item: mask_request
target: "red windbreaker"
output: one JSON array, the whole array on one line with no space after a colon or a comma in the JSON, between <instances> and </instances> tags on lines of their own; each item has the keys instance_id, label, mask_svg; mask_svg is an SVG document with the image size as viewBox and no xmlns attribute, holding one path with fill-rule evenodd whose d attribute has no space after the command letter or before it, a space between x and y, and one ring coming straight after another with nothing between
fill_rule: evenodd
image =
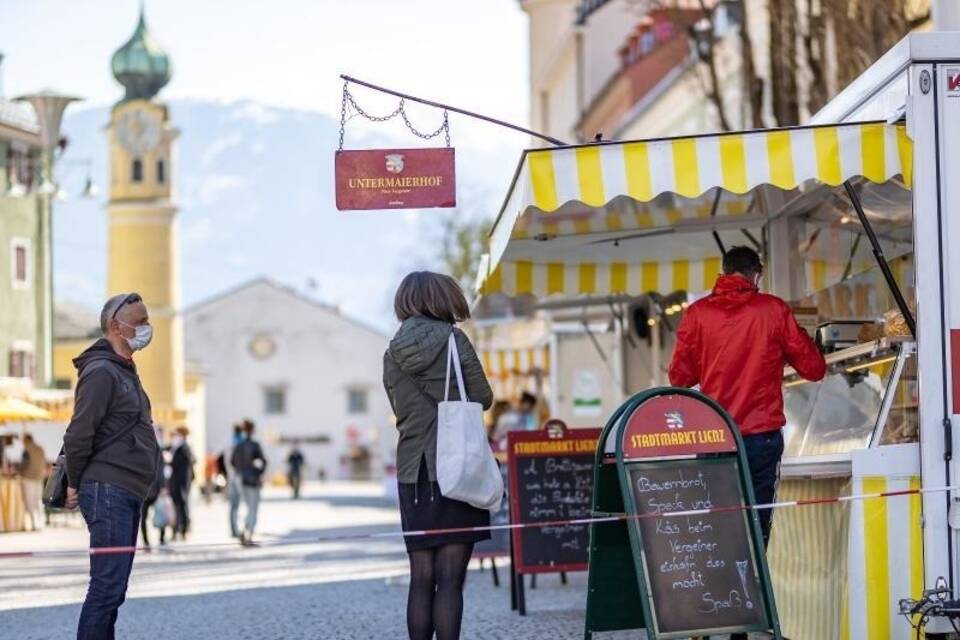
<instances>
[{"instance_id":1,"label":"red windbreaker","mask_svg":"<svg viewBox=\"0 0 960 640\"><path fill-rule=\"evenodd\" d=\"M720 275L711 295L692 305L686 310L678 328L676 345L668 374L672 386L690 387L700 384L701 391L717 401L729 413L746 436L780 429L786 422L783 410L782 370L788 363L804 378L814 381L823 379L827 364L812 339L797 323L788 304L775 296L759 293L758 288L741 275Z\"/></svg>"}]
</instances>

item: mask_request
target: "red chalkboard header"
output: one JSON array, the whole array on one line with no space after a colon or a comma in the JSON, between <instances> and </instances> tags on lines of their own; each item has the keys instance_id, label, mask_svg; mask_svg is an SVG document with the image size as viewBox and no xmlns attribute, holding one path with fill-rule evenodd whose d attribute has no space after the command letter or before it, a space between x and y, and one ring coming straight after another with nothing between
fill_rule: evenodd
<instances>
[{"instance_id":1,"label":"red chalkboard header","mask_svg":"<svg viewBox=\"0 0 960 640\"><path fill-rule=\"evenodd\" d=\"M723 416L705 403L693 397L682 395L661 395L653 397L639 405L630 417L627 427L624 431L622 446L624 458L629 459L693 455L710 453L737 452L736 440Z\"/></svg>"}]
</instances>

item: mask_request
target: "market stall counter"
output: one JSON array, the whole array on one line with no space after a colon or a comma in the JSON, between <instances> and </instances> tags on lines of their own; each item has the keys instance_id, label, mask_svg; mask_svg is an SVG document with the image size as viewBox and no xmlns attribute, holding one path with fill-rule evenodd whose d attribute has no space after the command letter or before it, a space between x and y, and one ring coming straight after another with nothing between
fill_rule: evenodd
<instances>
[{"instance_id":1,"label":"market stall counter","mask_svg":"<svg viewBox=\"0 0 960 640\"><path fill-rule=\"evenodd\" d=\"M16 476L0 476L0 533L20 531L25 530L25 508L20 477Z\"/></svg>"},{"instance_id":2,"label":"market stall counter","mask_svg":"<svg viewBox=\"0 0 960 640\"><path fill-rule=\"evenodd\" d=\"M891 336L828 353L828 373L820 383L805 382L789 367L783 379L786 417L785 450L778 493L778 501L812 500L844 495L902 490L919 487L919 466L915 343L907 337ZM887 500L828 504L775 510L768 557L785 629L801 629L811 637L842 637L845 627L865 629L867 611L888 608L889 593L910 593L918 575L922 575L921 542L918 513L920 497L913 495ZM902 545L887 545L891 522ZM862 602L863 608L852 608L848 602Z\"/></svg>"}]
</instances>

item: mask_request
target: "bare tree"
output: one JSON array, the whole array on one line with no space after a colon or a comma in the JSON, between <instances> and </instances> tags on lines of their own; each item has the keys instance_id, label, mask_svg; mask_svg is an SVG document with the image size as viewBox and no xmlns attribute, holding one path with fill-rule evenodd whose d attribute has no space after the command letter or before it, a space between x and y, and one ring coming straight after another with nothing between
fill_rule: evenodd
<instances>
[{"instance_id":1,"label":"bare tree","mask_svg":"<svg viewBox=\"0 0 960 640\"><path fill-rule=\"evenodd\" d=\"M748 120L753 127L797 125L805 111L813 114L831 98L831 86L841 88L847 85L904 36L930 19L930 0L768 0L766 16L770 34L769 45L770 67L765 75L756 65L755 44L747 2L727 3L739 9L741 20L737 33L741 58L741 82L748 109ZM729 130L730 122L719 79L717 48L721 40L696 37L696 30L714 32L719 2L709 0L625 0L640 16L654 10L671 10L675 25L690 32L701 63L706 69L708 79L702 82L704 94L716 110L721 128ZM764 122L764 95L770 95L772 107L772 122ZM801 104L801 78L806 79L806 102ZM695 1L700 10L700 16L694 17L690 10ZM836 63L828 65L828 56L832 56Z\"/></svg>"},{"instance_id":2,"label":"bare tree","mask_svg":"<svg viewBox=\"0 0 960 640\"><path fill-rule=\"evenodd\" d=\"M797 54L797 26L798 16L796 0L769 0L770 47L770 84L774 119L779 126L791 126L799 124L800 113Z\"/></svg>"},{"instance_id":3,"label":"bare tree","mask_svg":"<svg viewBox=\"0 0 960 640\"><path fill-rule=\"evenodd\" d=\"M439 247L435 259L444 272L452 276L460 283L469 298L473 294L475 281L477 276L482 254L486 251L487 241L491 227L490 223L484 219L468 215L463 210L458 209L445 217L442 222Z\"/></svg>"}]
</instances>

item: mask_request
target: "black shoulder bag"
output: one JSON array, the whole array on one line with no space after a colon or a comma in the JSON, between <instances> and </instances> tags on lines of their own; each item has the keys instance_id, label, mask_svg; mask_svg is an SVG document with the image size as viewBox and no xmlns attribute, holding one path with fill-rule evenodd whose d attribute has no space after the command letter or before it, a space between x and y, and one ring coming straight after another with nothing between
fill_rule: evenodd
<instances>
[{"instance_id":1,"label":"black shoulder bag","mask_svg":"<svg viewBox=\"0 0 960 640\"><path fill-rule=\"evenodd\" d=\"M61 509L65 507L68 482L65 451L62 445L61 449L52 467L51 475L46 480L43 491L42 502L47 508L56 509ZM130 433L140 421L143 408L142 391L138 385L136 389L138 401L137 411L133 420L122 429L108 438L93 449L88 460L92 460L95 456Z\"/></svg>"}]
</instances>

